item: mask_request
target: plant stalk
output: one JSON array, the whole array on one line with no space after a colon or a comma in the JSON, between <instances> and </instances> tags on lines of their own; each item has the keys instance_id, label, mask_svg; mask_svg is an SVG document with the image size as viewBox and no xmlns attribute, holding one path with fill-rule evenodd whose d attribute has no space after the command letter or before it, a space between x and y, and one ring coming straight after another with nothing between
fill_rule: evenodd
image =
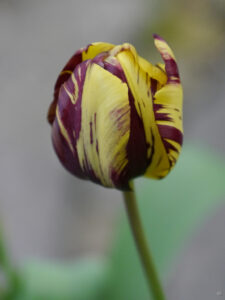
<instances>
[{"instance_id":1,"label":"plant stalk","mask_svg":"<svg viewBox=\"0 0 225 300\"><path fill-rule=\"evenodd\" d=\"M161 284L155 268L153 260L144 232L136 200L133 183L132 186L132 191L127 191L123 192L123 195L126 208L131 228L136 245L146 276L149 288L154 300L165 300L165 298Z\"/></svg>"}]
</instances>

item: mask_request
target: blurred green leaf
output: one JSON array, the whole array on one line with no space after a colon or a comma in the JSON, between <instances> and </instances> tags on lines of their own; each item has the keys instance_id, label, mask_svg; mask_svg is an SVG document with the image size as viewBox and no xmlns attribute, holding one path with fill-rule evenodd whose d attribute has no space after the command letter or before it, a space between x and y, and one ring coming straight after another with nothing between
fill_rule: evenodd
<instances>
[{"instance_id":1,"label":"blurred green leaf","mask_svg":"<svg viewBox=\"0 0 225 300\"><path fill-rule=\"evenodd\" d=\"M198 149L185 145L184 149L178 164L168 177L161 181L156 181L145 179L141 179L137 180L136 185L137 195L147 237L160 274L161 278L165 278L168 267L191 232L216 203L222 200L225 193L225 160L214 153L206 151L204 148ZM149 295L145 280L133 241L127 219L124 212L123 221L119 229L119 237L115 246L112 257L112 275L111 284L105 299L112 300L123 300L127 299L132 300L142 300L149 299Z\"/></svg>"},{"instance_id":2,"label":"blurred green leaf","mask_svg":"<svg viewBox=\"0 0 225 300\"><path fill-rule=\"evenodd\" d=\"M108 277L108 268L106 262L95 259L84 259L79 261L68 263L32 262L25 265L22 271L23 284L22 286L20 295L15 300L99 300L105 285L105 283Z\"/></svg>"}]
</instances>

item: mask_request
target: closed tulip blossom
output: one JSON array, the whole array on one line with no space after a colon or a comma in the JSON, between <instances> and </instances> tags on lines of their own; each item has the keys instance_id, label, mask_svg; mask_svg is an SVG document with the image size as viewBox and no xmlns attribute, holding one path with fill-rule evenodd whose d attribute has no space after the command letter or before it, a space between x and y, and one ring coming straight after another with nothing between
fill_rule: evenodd
<instances>
[{"instance_id":1,"label":"closed tulip blossom","mask_svg":"<svg viewBox=\"0 0 225 300\"><path fill-rule=\"evenodd\" d=\"M150 291L155 300L165 300L164 295L144 233L136 201L132 179L142 175L158 179L165 177L175 165L181 150L183 136L182 121L182 90L176 60L172 51L165 41L159 35L154 35L155 45L165 63L154 65L138 55L134 47L130 44L126 43L117 46L101 42L91 44L77 51L68 62L59 75L55 85L53 101L49 108L48 117L49 122L52 126L52 139L55 150L63 166L77 177L90 180L101 185L122 190L131 227L139 254L144 268Z\"/></svg>"},{"instance_id":2,"label":"closed tulip blossom","mask_svg":"<svg viewBox=\"0 0 225 300\"><path fill-rule=\"evenodd\" d=\"M129 190L129 180L141 175L158 179L166 176L176 163L181 149L183 133L182 128L182 88L175 58L173 53L165 41L159 35L154 35L155 45L162 57L165 64L154 65L138 55L134 47L127 43L117 46L106 43L94 43L77 51L68 62L59 75L55 85L54 94L54 99L49 109L48 119L52 126L52 139L55 150L64 167L79 178L88 179L107 187L112 187L123 190Z\"/></svg>"}]
</instances>

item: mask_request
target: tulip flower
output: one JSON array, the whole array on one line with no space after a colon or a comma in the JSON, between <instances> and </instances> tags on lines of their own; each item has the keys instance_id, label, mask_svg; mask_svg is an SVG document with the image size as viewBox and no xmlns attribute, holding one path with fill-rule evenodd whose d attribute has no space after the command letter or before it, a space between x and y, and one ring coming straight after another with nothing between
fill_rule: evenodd
<instances>
[{"instance_id":1,"label":"tulip flower","mask_svg":"<svg viewBox=\"0 0 225 300\"><path fill-rule=\"evenodd\" d=\"M161 37L154 35L155 45L162 57L164 64L153 65L138 55L134 47L127 43L117 46L106 43L94 43L77 51L68 62L59 75L55 85L53 101L49 108L48 119L52 127L52 139L55 150L61 162L71 173L80 178L87 179L107 187L113 187L124 191L123 196L135 242L143 265L150 290L155 300L165 300L164 295L144 233L132 183L132 179L141 175L158 179L165 177L175 165L181 149L183 136L182 121L182 88L175 58L171 49Z\"/></svg>"},{"instance_id":2,"label":"tulip flower","mask_svg":"<svg viewBox=\"0 0 225 300\"><path fill-rule=\"evenodd\" d=\"M173 52L164 40L159 35L154 35L155 45L165 63L154 65L138 55L134 47L127 43L117 46L101 42L91 44L77 51L68 62L59 75L55 85L54 94L54 99L49 109L48 119L52 127L52 139L55 150L64 167L80 178L87 179L107 187L112 187L123 190L130 190L129 182L134 178L142 175L158 179L165 177L174 166L181 150L183 134L182 123L182 90L176 61Z\"/></svg>"}]
</instances>

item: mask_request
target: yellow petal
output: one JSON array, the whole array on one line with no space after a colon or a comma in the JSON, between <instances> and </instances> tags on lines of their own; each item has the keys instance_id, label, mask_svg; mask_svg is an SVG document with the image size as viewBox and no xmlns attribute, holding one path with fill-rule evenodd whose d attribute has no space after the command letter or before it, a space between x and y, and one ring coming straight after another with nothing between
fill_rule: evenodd
<instances>
[{"instance_id":1,"label":"yellow petal","mask_svg":"<svg viewBox=\"0 0 225 300\"><path fill-rule=\"evenodd\" d=\"M119 175L124 169L128 162L126 152L126 147L129 137L130 131L130 110L128 98L128 90L127 85L118 78L98 65L91 63L88 68L83 89L81 115L82 120L80 136L77 142L77 148L79 161L81 166L85 173L92 172L97 179L105 186L111 187L115 186L113 181L114 177Z\"/></svg>"},{"instance_id":2,"label":"yellow petal","mask_svg":"<svg viewBox=\"0 0 225 300\"><path fill-rule=\"evenodd\" d=\"M156 47L162 56L164 60L166 60L171 59L171 58L175 60L175 57L173 52L169 46L164 39L163 39L159 36L155 34L153 35L154 37L154 42Z\"/></svg>"},{"instance_id":3,"label":"yellow petal","mask_svg":"<svg viewBox=\"0 0 225 300\"><path fill-rule=\"evenodd\" d=\"M148 145L147 158L146 158L149 162L149 167L147 171L151 174L151 177L160 177L165 176L168 171L170 165L163 142L159 134L158 128L156 124L155 119L153 108L153 104L151 92L151 79L147 70L146 65L143 68L144 63L142 59L140 65L138 56L134 47L128 44L120 46L122 51L117 53L116 56L121 65L134 98L136 110L138 114L142 120L144 127L145 132L146 144Z\"/></svg>"},{"instance_id":4,"label":"yellow petal","mask_svg":"<svg viewBox=\"0 0 225 300\"><path fill-rule=\"evenodd\" d=\"M103 52L111 50L114 46L113 44L105 43L101 42L97 42L89 45L85 48L84 47L83 52L81 48L82 55L82 59L83 61L88 59L92 59L99 54Z\"/></svg>"},{"instance_id":5,"label":"yellow petal","mask_svg":"<svg viewBox=\"0 0 225 300\"><path fill-rule=\"evenodd\" d=\"M176 62L175 57L172 51L166 42L161 38L155 35L155 44L165 62L165 69L168 77L167 84L156 92L154 96L154 107L155 113L156 123L159 129L160 134L167 150L168 155L172 168L178 158L178 157L181 150L183 133L182 113L183 97L183 93Z\"/></svg>"},{"instance_id":6,"label":"yellow petal","mask_svg":"<svg viewBox=\"0 0 225 300\"><path fill-rule=\"evenodd\" d=\"M165 72L166 71L164 71L158 67L153 65L149 62L143 58L139 56L138 57L138 63L143 70L148 73L150 77L156 80L162 85L164 85L167 81L167 76Z\"/></svg>"},{"instance_id":7,"label":"yellow petal","mask_svg":"<svg viewBox=\"0 0 225 300\"><path fill-rule=\"evenodd\" d=\"M160 134L162 138L166 143L167 147L168 156L171 163L171 167L173 167L178 158L179 154L181 150L182 142L182 135L183 131L182 122L182 100L183 96L181 84L168 84L158 91L155 95L154 100L154 104L159 105L159 108L156 112L156 123L159 129Z\"/></svg>"}]
</instances>

